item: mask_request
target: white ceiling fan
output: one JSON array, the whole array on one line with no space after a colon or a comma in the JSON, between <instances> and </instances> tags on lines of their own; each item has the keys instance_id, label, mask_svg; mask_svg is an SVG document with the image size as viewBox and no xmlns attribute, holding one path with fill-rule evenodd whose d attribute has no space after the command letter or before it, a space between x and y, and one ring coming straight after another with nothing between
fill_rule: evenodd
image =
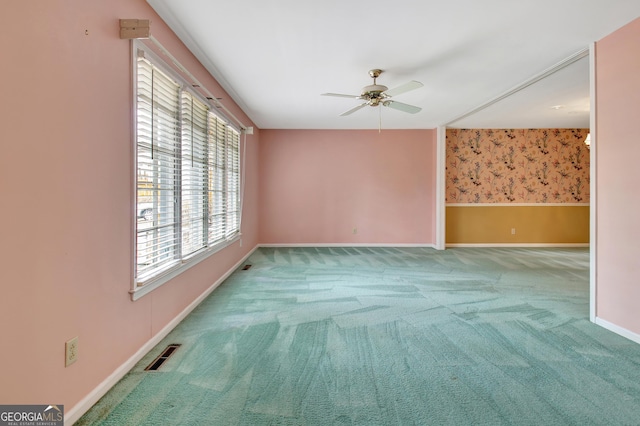
<instances>
[{"instance_id":1,"label":"white ceiling fan","mask_svg":"<svg viewBox=\"0 0 640 426\"><path fill-rule=\"evenodd\" d=\"M365 86L361 91L361 95L353 95L330 93L325 93L321 96L326 96L341 97L364 100L365 102L339 115L342 116L347 116L366 106L371 106L375 107L380 105L398 110L404 112L414 114L422 110L420 107L415 106L399 102L391 99L394 96L413 90L420 88L424 85L417 81L413 80L400 86L390 89L383 85L377 85L376 80L383 71L379 69L371 69L368 74L373 78L373 85Z\"/></svg>"}]
</instances>

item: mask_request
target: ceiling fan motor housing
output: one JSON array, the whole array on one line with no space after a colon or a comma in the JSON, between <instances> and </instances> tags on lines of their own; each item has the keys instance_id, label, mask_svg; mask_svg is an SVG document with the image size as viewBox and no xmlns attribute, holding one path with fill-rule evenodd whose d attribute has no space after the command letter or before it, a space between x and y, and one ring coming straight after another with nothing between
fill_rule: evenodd
<instances>
[{"instance_id":1,"label":"ceiling fan motor housing","mask_svg":"<svg viewBox=\"0 0 640 426\"><path fill-rule=\"evenodd\" d=\"M377 84L376 79L383 71L379 69L373 69L369 71L369 75L373 78L373 85L365 86L362 90L360 97L369 101L370 106L377 106L381 99L386 96L382 93L388 89L386 86Z\"/></svg>"},{"instance_id":2,"label":"ceiling fan motor housing","mask_svg":"<svg viewBox=\"0 0 640 426\"><path fill-rule=\"evenodd\" d=\"M382 97L382 92L388 90L388 87L381 85L374 84L374 85L365 86L362 90L361 96L365 98L372 98L370 99L378 98Z\"/></svg>"},{"instance_id":3,"label":"ceiling fan motor housing","mask_svg":"<svg viewBox=\"0 0 640 426\"><path fill-rule=\"evenodd\" d=\"M354 98L366 101L365 102L339 115L345 116L361 109L366 106L371 106L376 107L380 105L413 114L419 112L421 108L391 100L391 97L423 86L422 82L412 81L397 87L389 91L388 87L383 85L378 85L376 80L383 71L380 69L371 69L368 74L373 78L373 84L363 87L359 96L331 93L326 93L322 95L339 97Z\"/></svg>"}]
</instances>

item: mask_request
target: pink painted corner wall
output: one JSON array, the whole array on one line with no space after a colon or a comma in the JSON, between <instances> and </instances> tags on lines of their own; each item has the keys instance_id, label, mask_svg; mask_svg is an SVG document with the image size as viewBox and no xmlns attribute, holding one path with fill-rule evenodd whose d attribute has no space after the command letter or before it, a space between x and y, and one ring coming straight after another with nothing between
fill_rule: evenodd
<instances>
[{"instance_id":1,"label":"pink painted corner wall","mask_svg":"<svg viewBox=\"0 0 640 426\"><path fill-rule=\"evenodd\" d=\"M0 352L0 404L64 404L68 414L74 407L257 244L258 233L257 198L259 135L247 137L246 192L243 220L243 248L236 242L134 303L128 294L132 277L133 218L132 79L130 41L119 39L119 18L151 19L152 34L214 94L219 95L237 117L253 125L148 5L145 0L60 0L52 1L0 1L0 79L3 83L0 109L0 257L2 264L0 271L0 332L3 342ZM74 365L64 367L64 342L75 336L79 336L79 359Z\"/></svg>"},{"instance_id":2,"label":"pink painted corner wall","mask_svg":"<svg viewBox=\"0 0 640 426\"><path fill-rule=\"evenodd\" d=\"M597 290L596 313L597 317L640 336L640 223L638 219L640 208L640 170L637 164L640 153L640 140L637 123L640 116L640 17L596 43L596 104L597 224Z\"/></svg>"},{"instance_id":3,"label":"pink painted corner wall","mask_svg":"<svg viewBox=\"0 0 640 426\"><path fill-rule=\"evenodd\" d=\"M426 244L435 244L435 210L436 134L435 130L359 130L262 130L260 154L260 242L266 244Z\"/></svg>"}]
</instances>

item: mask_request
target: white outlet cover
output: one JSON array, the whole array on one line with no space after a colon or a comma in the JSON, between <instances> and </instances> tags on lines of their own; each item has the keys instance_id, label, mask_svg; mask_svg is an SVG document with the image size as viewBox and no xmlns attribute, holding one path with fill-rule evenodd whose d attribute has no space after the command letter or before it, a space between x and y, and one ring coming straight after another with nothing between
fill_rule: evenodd
<instances>
[{"instance_id":1,"label":"white outlet cover","mask_svg":"<svg viewBox=\"0 0 640 426\"><path fill-rule=\"evenodd\" d=\"M69 366L76 362L78 358L78 338L77 336L65 342L65 367Z\"/></svg>"}]
</instances>

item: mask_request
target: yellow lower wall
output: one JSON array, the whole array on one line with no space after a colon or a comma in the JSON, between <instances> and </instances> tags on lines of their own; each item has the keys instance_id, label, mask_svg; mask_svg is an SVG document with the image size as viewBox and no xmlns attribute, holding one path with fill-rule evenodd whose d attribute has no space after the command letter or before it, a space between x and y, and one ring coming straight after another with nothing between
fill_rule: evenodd
<instances>
[{"instance_id":1,"label":"yellow lower wall","mask_svg":"<svg viewBox=\"0 0 640 426\"><path fill-rule=\"evenodd\" d=\"M589 244L589 205L547 206L548 205L510 206L484 204L486 205L460 206L446 206L446 244L489 244L493 243L508 244ZM515 227L515 234L511 233Z\"/></svg>"}]
</instances>

